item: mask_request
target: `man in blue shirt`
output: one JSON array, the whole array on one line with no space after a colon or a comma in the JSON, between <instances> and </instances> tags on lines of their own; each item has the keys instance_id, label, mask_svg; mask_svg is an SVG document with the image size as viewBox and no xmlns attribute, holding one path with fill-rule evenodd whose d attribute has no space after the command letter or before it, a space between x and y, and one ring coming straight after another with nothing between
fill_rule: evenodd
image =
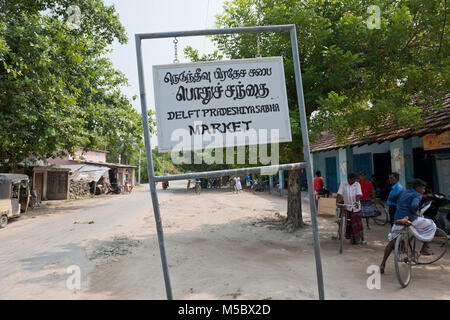
<instances>
[{"instance_id":1,"label":"man in blue shirt","mask_svg":"<svg viewBox=\"0 0 450 320\"><path fill-rule=\"evenodd\" d=\"M418 217L417 213L419 209L419 204L425 191L426 185L418 185L418 191L416 187L405 191L398 197L397 204L397 208L394 220L397 221L406 218L411 222L415 221Z\"/></svg>"},{"instance_id":2,"label":"man in blue shirt","mask_svg":"<svg viewBox=\"0 0 450 320\"><path fill-rule=\"evenodd\" d=\"M394 172L389 175L389 180L392 186L387 201L388 206L389 204L389 213L391 226L395 225L394 224L394 219L396 211L397 205L396 206L397 199L402 191L404 190L403 186L400 184L399 179L399 174Z\"/></svg>"},{"instance_id":3,"label":"man in blue shirt","mask_svg":"<svg viewBox=\"0 0 450 320\"><path fill-rule=\"evenodd\" d=\"M419 216L419 204L426 189L426 182L420 179L415 179L413 182L413 188L402 192L397 198L396 205L397 203L397 208L394 220L396 222L410 223L410 230L417 239L424 243L420 252L421 255L433 255L427 243L433 239L436 229L436 225L431 219L427 219ZM380 272L384 274L385 263L393 249L395 245L396 238L399 233L395 233L405 227L398 225L394 225L389 236L390 241L386 247L384 256L381 264L380 265Z\"/></svg>"},{"instance_id":4,"label":"man in blue shirt","mask_svg":"<svg viewBox=\"0 0 450 320\"><path fill-rule=\"evenodd\" d=\"M252 182L251 178L249 174L246 175L247 186L250 187L251 187L252 183L250 182Z\"/></svg>"}]
</instances>

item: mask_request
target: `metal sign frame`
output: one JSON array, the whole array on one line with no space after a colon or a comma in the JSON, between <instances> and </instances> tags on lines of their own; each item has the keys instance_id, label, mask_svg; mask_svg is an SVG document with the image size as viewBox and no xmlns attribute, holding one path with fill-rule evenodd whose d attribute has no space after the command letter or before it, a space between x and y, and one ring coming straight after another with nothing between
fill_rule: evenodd
<instances>
[{"instance_id":1,"label":"metal sign frame","mask_svg":"<svg viewBox=\"0 0 450 320\"><path fill-rule=\"evenodd\" d=\"M173 299L167 260L166 256L163 231L158 200L155 183L159 181L179 180L203 177L212 177L250 173L263 173L269 170L290 170L300 168L306 169L314 245L318 290L320 300L324 300L324 289L320 248L314 190L313 185L312 163L311 158L303 91L298 50L297 38L295 25L278 25L274 26L264 26L186 31L153 33L135 34L138 73L142 116L149 183L155 218L160 252L167 297L168 301ZM248 33L260 33L263 32L289 32L290 36L293 58L297 96L303 140L305 162L279 165L215 171L193 173L163 176L155 176L154 171L149 131L148 116L144 76L142 51L141 44L142 40L151 39L227 34Z\"/></svg>"}]
</instances>

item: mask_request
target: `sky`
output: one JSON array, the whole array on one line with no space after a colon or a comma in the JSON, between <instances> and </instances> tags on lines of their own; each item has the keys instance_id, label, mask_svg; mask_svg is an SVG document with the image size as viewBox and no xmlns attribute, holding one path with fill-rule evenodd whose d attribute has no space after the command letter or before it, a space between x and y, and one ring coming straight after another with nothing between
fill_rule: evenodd
<instances>
[{"instance_id":1,"label":"sky","mask_svg":"<svg viewBox=\"0 0 450 320\"><path fill-rule=\"evenodd\" d=\"M141 108L139 93L139 86L137 70L136 53L134 34L139 33L146 33L176 31L206 29L215 29L215 14L221 14L224 0L104 0L105 5L114 5L121 21L126 30L129 39L127 44L121 45L117 42L111 47L113 51L109 56L116 69L124 73L128 79L130 86L121 89L130 99L135 95L139 96L133 103L134 107L140 112ZM174 63L174 48L173 39L165 39L143 40L142 45L145 85L147 98L147 107L154 110L153 84L151 71L153 65ZM180 63L188 62L183 53L183 49L189 45L203 53L210 53L216 50L213 44L207 37L186 37L178 38L178 58ZM152 148L157 144L156 136L151 138Z\"/></svg>"}]
</instances>

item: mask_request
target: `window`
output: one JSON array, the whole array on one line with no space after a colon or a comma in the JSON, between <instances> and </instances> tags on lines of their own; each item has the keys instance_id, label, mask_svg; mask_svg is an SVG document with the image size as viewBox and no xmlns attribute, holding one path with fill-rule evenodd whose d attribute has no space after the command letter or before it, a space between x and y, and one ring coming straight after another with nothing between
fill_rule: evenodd
<instances>
[{"instance_id":1,"label":"window","mask_svg":"<svg viewBox=\"0 0 450 320\"><path fill-rule=\"evenodd\" d=\"M20 184L12 184L12 198L14 199L18 199L19 197L19 190Z\"/></svg>"}]
</instances>

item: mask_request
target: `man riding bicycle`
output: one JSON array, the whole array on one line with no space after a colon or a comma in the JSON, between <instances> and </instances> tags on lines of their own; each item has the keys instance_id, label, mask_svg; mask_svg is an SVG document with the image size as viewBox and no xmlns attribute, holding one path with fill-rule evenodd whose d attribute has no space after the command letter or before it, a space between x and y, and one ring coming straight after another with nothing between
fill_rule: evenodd
<instances>
[{"instance_id":1,"label":"man riding bicycle","mask_svg":"<svg viewBox=\"0 0 450 320\"><path fill-rule=\"evenodd\" d=\"M397 207L394 219L394 224L391 231L389 234L389 242L385 249L385 253L380 268L380 272L384 274L385 264L387 259L394 248L396 238L398 235L398 231L405 227L396 224L409 224L411 233L419 240L424 242L420 254L423 255L431 255L433 254L428 244L434 237L436 230L436 224L430 219L424 218L419 216L419 205L426 188L426 182L420 179L415 179L413 182L412 188L401 192L396 202Z\"/></svg>"}]
</instances>

